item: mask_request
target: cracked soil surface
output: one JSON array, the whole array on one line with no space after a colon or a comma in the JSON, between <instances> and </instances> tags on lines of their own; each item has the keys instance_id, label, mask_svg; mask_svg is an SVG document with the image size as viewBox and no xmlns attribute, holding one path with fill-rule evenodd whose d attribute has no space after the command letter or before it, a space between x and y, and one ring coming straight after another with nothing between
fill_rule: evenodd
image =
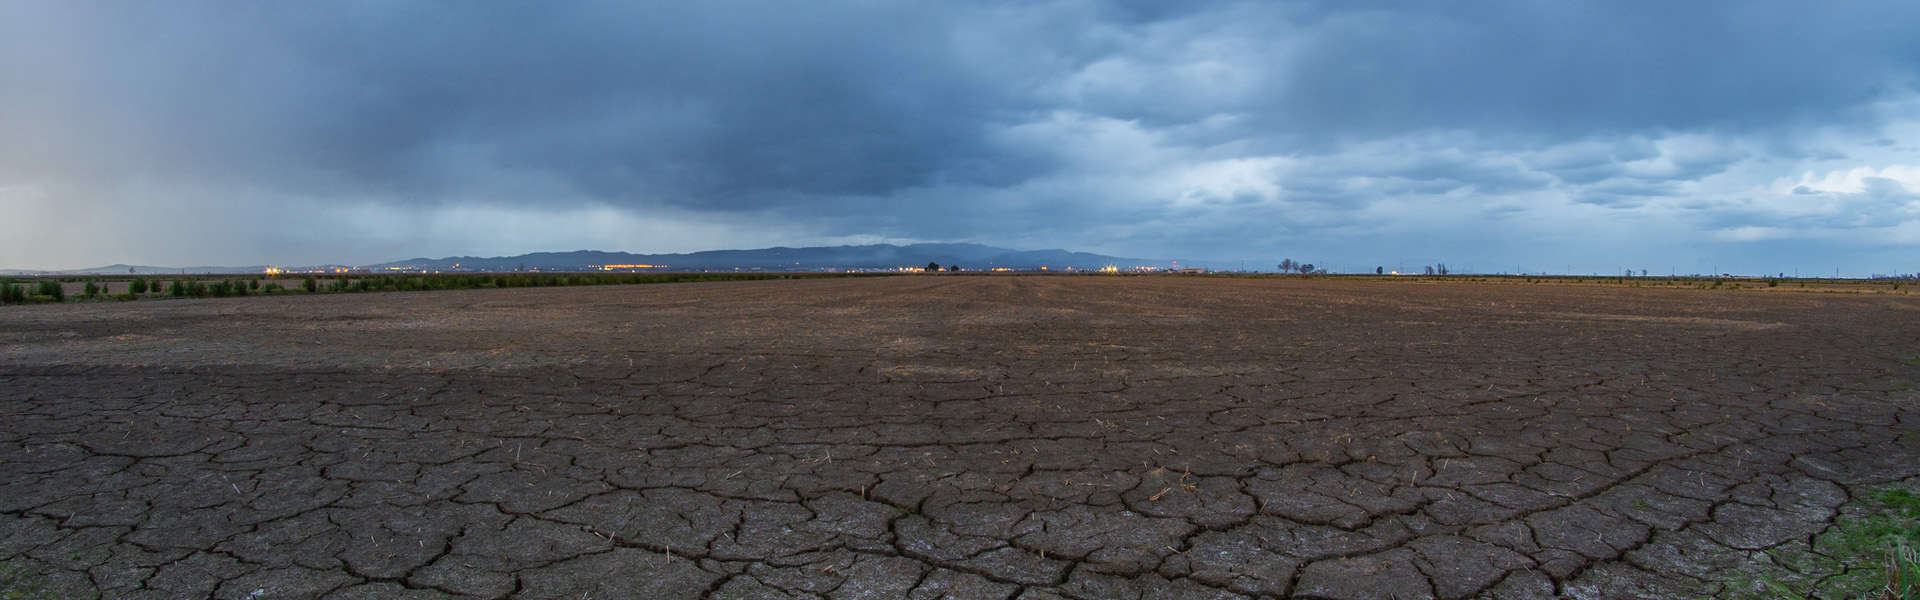
<instances>
[{"instance_id":1,"label":"cracked soil surface","mask_svg":"<svg viewBox=\"0 0 1920 600\"><path fill-rule=\"evenodd\" d=\"M919 276L913 277L307 296L35 306L0 309L0 561L59 595L118 598L1396 598L1712 598L1757 549L1803 543L1864 489L1920 482L1920 365L1920 299L1888 296L1269 279Z\"/></svg>"}]
</instances>

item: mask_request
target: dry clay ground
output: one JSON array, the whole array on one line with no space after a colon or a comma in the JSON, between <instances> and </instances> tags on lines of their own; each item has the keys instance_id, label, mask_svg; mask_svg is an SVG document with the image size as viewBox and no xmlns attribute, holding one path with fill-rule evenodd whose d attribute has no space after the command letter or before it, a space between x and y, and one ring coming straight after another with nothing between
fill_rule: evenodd
<instances>
[{"instance_id":1,"label":"dry clay ground","mask_svg":"<svg viewBox=\"0 0 1920 600\"><path fill-rule=\"evenodd\" d=\"M943 598L1606 598L1722 596L1753 550L1804 542L1865 489L1920 482L1920 367L1920 299L1893 296L1208 278L919 276L890 278L306 296L32 306L0 309L0 552L8 577L54 597L167 598Z\"/></svg>"}]
</instances>

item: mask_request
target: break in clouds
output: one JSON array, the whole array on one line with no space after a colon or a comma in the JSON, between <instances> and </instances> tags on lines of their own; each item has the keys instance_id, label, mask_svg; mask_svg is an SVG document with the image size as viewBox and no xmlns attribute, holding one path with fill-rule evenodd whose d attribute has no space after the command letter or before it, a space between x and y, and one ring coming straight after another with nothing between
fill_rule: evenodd
<instances>
[{"instance_id":1,"label":"break in clouds","mask_svg":"<svg viewBox=\"0 0 1920 600\"><path fill-rule=\"evenodd\" d=\"M0 2L0 268L77 268L117 262L161 265L368 262L418 256L591 249L661 252L778 245L954 241L1147 257L1271 261L1290 256L1347 271L1442 261L1471 271L1584 271L1913 272L1920 266L1920 6L1912 3L1204 3L1182 2L922 3L827 2L597 3Z\"/></svg>"}]
</instances>

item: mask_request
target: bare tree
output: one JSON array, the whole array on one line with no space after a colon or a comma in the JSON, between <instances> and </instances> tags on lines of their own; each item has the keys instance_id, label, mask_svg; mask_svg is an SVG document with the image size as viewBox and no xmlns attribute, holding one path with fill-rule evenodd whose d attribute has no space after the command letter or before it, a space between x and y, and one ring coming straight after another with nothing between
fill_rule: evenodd
<instances>
[{"instance_id":1,"label":"bare tree","mask_svg":"<svg viewBox=\"0 0 1920 600\"><path fill-rule=\"evenodd\" d=\"M1435 270L1433 266L1423 266L1424 271L1424 275L1435 275Z\"/></svg>"},{"instance_id":2,"label":"bare tree","mask_svg":"<svg viewBox=\"0 0 1920 600\"><path fill-rule=\"evenodd\" d=\"M1445 275L1449 274L1449 270L1447 266L1443 263L1437 263L1434 267L1434 271L1439 275Z\"/></svg>"},{"instance_id":3,"label":"bare tree","mask_svg":"<svg viewBox=\"0 0 1920 600\"><path fill-rule=\"evenodd\" d=\"M1279 270L1284 273L1294 271L1297 265L1292 259L1288 258L1280 262L1278 265Z\"/></svg>"}]
</instances>

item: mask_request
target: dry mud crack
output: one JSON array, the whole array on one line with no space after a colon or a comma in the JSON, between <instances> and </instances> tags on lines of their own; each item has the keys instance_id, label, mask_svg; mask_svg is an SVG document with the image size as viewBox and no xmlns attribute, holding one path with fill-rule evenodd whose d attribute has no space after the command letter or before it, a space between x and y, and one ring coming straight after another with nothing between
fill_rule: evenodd
<instances>
[{"instance_id":1,"label":"dry mud crack","mask_svg":"<svg viewBox=\"0 0 1920 600\"><path fill-rule=\"evenodd\" d=\"M283 297L20 307L0 311L0 561L52 597L161 598L1398 598L1686 598L1728 596L1727 575L1767 548L1806 543L1856 494L1920 478L1920 365L1919 302L1905 297L1200 278L922 277Z\"/></svg>"}]
</instances>

